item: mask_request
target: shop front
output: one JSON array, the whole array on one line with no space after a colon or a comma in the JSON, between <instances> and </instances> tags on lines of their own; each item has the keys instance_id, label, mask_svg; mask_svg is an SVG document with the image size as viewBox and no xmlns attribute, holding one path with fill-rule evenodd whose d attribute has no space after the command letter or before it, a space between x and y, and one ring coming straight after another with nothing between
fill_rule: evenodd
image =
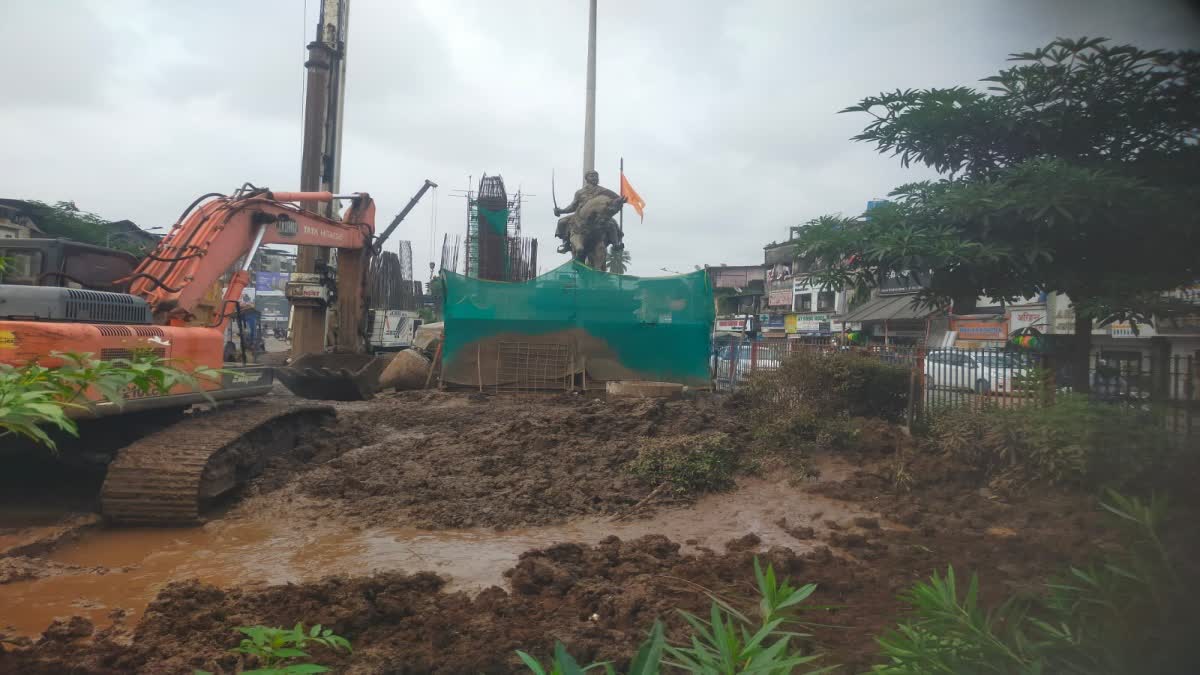
<instances>
[{"instance_id":1,"label":"shop front","mask_svg":"<svg viewBox=\"0 0 1200 675\"><path fill-rule=\"evenodd\" d=\"M788 338L798 344L828 344L838 333L835 323L840 324L832 315L823 313L811 313L809 314L792 314L787 316L785 326Z\"/></svg>"}]
</instances>

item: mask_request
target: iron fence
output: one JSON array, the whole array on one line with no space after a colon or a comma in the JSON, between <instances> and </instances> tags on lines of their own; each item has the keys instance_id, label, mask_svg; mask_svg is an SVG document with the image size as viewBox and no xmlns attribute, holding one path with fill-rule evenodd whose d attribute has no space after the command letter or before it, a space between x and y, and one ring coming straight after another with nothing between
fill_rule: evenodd
<instances>
[{"instance_id":1,"label":"iron fence","mask_svg":"<svg viewBox=\"0 0 1200 675\"><path fill-rule=\"evenodd\" d=\"M719 346L714 352L711 363L716 389L727 391L737 389L757 372L776 370L790 356L799 352L822 355L848 353L910 368L913 374L910 419L920 419L934 410L967 405L1005 406L1046 405L1058 394L1076 390L1067 359L1052 359L1042 354L991 349L896 347L851 347L826 344L802 344L795 341L746 341ZM1094 401L1117 405L1138 406L1160 412L1167 430L1183 437L1200 432L1200 365L1193 356L1176 355L1156 360L1137 354L1120 359L1100 351L1090 357L1088 372L1089 397Z\"/></svg>"}]
</instances>

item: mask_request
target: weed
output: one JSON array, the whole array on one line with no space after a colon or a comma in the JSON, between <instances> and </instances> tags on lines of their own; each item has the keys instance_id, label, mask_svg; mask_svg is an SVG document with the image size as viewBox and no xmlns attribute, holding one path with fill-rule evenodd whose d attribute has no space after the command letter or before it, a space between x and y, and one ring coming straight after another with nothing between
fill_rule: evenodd
<instances>
[{"instance_id":1,"label":"weed","mask_svg":"<svg viewBox=\"0 0 1200 675\"><path fill-rule=\"evenodd\" d=\"M616 671L609 662L596 663L582 668L561 642L556 642L553 661L548 672L534 657L518 649L517 654L534 675L580 675L584 672L598 668L604 668L606 674L615 675ZM660 671L663 652L666 644L661 623L656 621L647 638L638 649L626 675L657 675Z\"/></svg>"},{"instance_id":2,"label":"weed","mask_svg":"<svg viewBox=\"0 0 1200 675\"><path fill-rule=\"evenodd\" d=\"M262 667L252 670L242 671L243 675L302 675L329 672L331 668L313 663L288 663L300 659L309 659L310 655L304 650L310 642L335 650L352 651L349 641L318 624L306 630L303 623L297 623L292 629L274 628L259 625L237 628L245 637L237 648L229 651L256 658ZM213 675L205 671L195 671L195 675Z\"/></svg>"},{"instance_id":3,"label":"weed","mask_svg":"<svg viewBox=\"0 0 1200 675\"><path fill-rule=\"evenodd\" d=\"M1070 567L1065 575L1050 582L1045 597L1031 598L1012 597L992 610L984 610L979 601L979 579L973 575L963 592L951 566L943 577L935 573L928 582L918 583L901 597L915 609L915 615L878 640L889 663L876 667L874 672L895 675L926 673L1045 673L1100 674L1177 672L1181 659L1189 654L1193 638L1188 629L1188 610L1179 598L1186 588L1177 575L1158 535L1166 512L1165 500L1154 498L1148 503L1110 491L1103 505L1127 530L1125 547L1088 567Z\"/></svg>"},{"instance_id":4,"label":"weed","mask_svg":"<svg viewBox=\"0 0 1200 675\"><path fill-rule=\"evenodd\" d=\"M1106 403L1091 402L1081 394L1060 394L1052 404L1002 408L994 405L954 408L934 412L931 416L929 439L934 448L961 459L989 476L1005 473L1031 480L1089 485L1120 484L1131 481L1158 469L1167 461L1169 445L1165 430L1149 411Z\"/></svg>"},{"instance_id":5,"label":"weed","mask_svg":"<svg viewBox=\"0 0 1200 675\"><path fill-rule=\"evenodd\" d=\"M676 494L685 494L723 490L733 487L738 457L727 434L718 432L650 439L641 447L638 457L627 467L632 473L650 484L668 483Z\"/></svg>"},{"instance_id":6,"label":"weed","mask_svg":"<svg viewBox=\"0 0 1200 675\"><path fill-rule=\"evenodd\" d=\"M689 639L685 644L673 645L667 643L661 622L656 622L632 662L628 675L646 675L659 672L663 664L689 673L722 674L760 673L764 675L787 674L818 659L819 655L807 654L793 640L807 635L784 630L785 624L794 622L796 614L815 590L814 583L795 588L786 581L777 579L771 565L764 571L756 558L753 564L759 593L758 616L754 621L726 602L713 595L708 621L683 610L677 610L690 628ZM528 653L517 651L519 656L534 675L574 675L596 668L604 668L606 673L615 674L615 669L607 662L580 667L561 643L556 643L554 657L548 671ZM822 668L808 673L827 672L833 668Z\"/></svg>"}]
</instances>

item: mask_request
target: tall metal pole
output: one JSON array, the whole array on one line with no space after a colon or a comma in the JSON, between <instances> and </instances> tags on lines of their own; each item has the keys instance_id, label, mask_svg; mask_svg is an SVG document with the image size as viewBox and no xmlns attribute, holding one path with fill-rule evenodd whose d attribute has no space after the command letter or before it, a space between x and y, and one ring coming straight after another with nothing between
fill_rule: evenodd
<instances>
[{"instance_id":1,"label":"tall metal pole","mask_svg":"<svg viewBox=\"0 0 1200 675\"><path fill-rule=\"evenodd\" d=\"M338 20L334 26L326 25L335 31L324 41L335 46L334 61L330 74L330 89L323 155L321 190L340 194L340 168L342 149L343 114L345 95L345 75L347 60L347 52L349 21L349 0L324 0L328 11L337 11ZM339 203L335 200L323 204L327 210L324 215L335 217Z\"/></svg>"},{"instance_id":2,"label":"tall metal pole","mask_svg":"<svg viewBox=\"0 0 1200 675\"><path fill-rule=\"evenodd\" d=\"M308 45L308 59L305 64L308 71L304 117L304 127L300 186L302 191L337 191L335 170L338 151L334 146L340 138L339 94L333 88L341 89L342 57L344 46L344 23L347 0L323 0L315 40ZM293 308L293 328L292 355L297 357L303 354L323 351L326 340L326 310L322 307L298 307ZM329 252L318 247L301 246L297 253L297 272L315 274L318 261L326 262ZM305 210L329 212L317 203L301 203ZM335 117L333 130L329 125L331 116Z\"/></svg>"},{"instance_id":3,"label":"tall metal pole","mask_svg":"<svg viewBox=\"0 0 1200 675\"><path fill-rule=\"evenodd\" d=\"M590 0L589 15L587 78L585 113L583 168L584 174L595 169L595 103L596 81L596 40L597 0Z\"/></svg>"}]
</instances>

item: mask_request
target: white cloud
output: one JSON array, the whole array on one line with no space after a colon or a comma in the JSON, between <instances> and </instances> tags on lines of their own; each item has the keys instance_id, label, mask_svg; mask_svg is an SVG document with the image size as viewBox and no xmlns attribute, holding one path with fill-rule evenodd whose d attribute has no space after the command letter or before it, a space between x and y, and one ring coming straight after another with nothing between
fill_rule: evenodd
<instances>
[{"instance_id":1,"label":"white cloud","mask_svg":"<svg viewBox=\"0 0 1200 675\"><path fill-rule=\"evenodd\" d=\"M865 120L835 111L884 89L974 84L1004 65L1008 52L1033 48L1058 36L1103 35L1148 47L1198 47L1196 17L1176 3L1068 0L863 2L838 4L767 0L753 2L600 0L597 162L604 182L615 187L617 162L623 154L630 178L648 202L646 223L625 219L634 273L692 269L692 264L757 262L764 243L786 237L787 227L827 212L855 213L899 183L926 176L849 139ZM129 218L145 226L168 224L197 194L231 190L245 181L287 190L298 186L303 64L317 9L317 0L179 2L63 0L6 4L0 10L0 70L7 94L0 110L0 182L5 196L72 201L112 219ZM585 0L478 0L352 1L342 188L372 192L385 224L427 177L442 184L436 199L428 197L395 236L413 240L415 270L426 272L433 210L437 208L437 238L465 230L465 203L451 193L484 172L503 174L509 186L533 195L526 205L526 232L541 238L542 266L555 265L549 177L554 168L563 199L576 186L581 163L586 29Z\"/></svg>"}]
</instances>

